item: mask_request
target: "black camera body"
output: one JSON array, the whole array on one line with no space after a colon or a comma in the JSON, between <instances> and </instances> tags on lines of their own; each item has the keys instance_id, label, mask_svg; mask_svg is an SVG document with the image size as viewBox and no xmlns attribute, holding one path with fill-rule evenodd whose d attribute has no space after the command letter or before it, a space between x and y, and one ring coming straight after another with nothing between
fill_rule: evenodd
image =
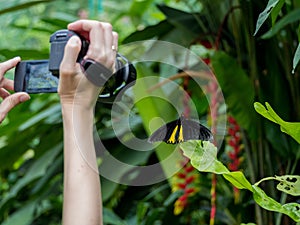
<instances>
[{"instance_id":1,"label":"black camera body","mask_svg":"<svg viewBox=\"0 0 300 225\"><path fill-rule=\"evenodd\" d=\"M59 67L64 55L64 50L65 46L70 38L73 36L77 36L80 38L81 42L81 49L78 56L77 62L81 63L88 50L89 44L89 42L74 32L69 30L59 30L50 36L50 40L49 41L51 45L50 46L49 68L49 71L54 75L59 76Z\"/></svg>"},{"instance_id":2,"label":"black camera body","mask_svg":"<svg viewBox=\"0 0 300 225\"><path fill-rule=\"evenodd\" d=\"M79 37L81 41L81 49L77 59L77 62L82 64L83 71L91 64L89 63L85 63L84 58L88 50L89 42L81 36L70 30L58 30L50 36L50 53L49 60L32 60L22 61L16 66L14 80L14 90L17 92L23 91L29 93L50 93L57 92L57 90L59 79L59 70L62 59L63 59L65 46L70 38L75 35ZM116 96L120 96L119 93L126 90L126 89L134 84L136 79L136 71L134 67L125 57L118 53L116 59L116 72L106 77L103 83L104 88L99 96L98 101L103 102L108 102L110 103L114 101Z\"/></svg>"}]
</instances>

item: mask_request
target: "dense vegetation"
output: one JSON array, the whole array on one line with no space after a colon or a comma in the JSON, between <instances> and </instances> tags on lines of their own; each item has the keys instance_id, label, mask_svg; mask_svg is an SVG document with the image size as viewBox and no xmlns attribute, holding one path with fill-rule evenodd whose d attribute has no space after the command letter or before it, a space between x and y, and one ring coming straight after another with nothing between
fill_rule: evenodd
<instances>
[{"instance_id":1,"label":"dense vegetation","mask_svg":"<svg viewBox=\"0 0 300 225\"><path fill-rule=\"evenodd\" d=\"M24 59L47 59L49 52L49 35L57 30L65 28L68 23L78 19L78 11L87 10L90 19L98 19L111 22L120 37L120 51L133 61L139 74L136 85L125 93L121 101L113 105L100 103L96 107L95 125L102 143L113 157L131 166L111 169L111 174L101 174L101 166L105 164L105 155L99 155L99 160L104 206L104 224L232 224L253 223L258 225L269 224L295 224L300 221L299 196L299 176L282 176L299 174L300 140L299 123L286 123L300 121L300 83L298 62L300 57L300 3L296 0L255 0L251 1L227 0L194 0L94 1L44 0L39 1L17 0L0 0L0 61L19 55ZM0 220L3 225L18 224L59 224L61 219L62 201L62 167L63 163L62 146L62 126L59 100L57 94L38 94L31 96L31 100L13 109L1 125L0 134ZM148 136L162 124L178 118L181 113L200 120L213 131L218 152L213 146L195 148L199 157L191 154L188 142L180 146L164 144L156 145L145 144ZM255 184L259 185L270 198L258 199L250 191L258 193ZM146 167L159 165L148 178L137 168ZM218 166L211 164L204 168L203 154ZM290 189L284 191L276 186L278 181ZM196 66L189 62L200 56L204 61L197 60ZM293 207L280 208L287 203L293 203ZM179 154L169 162L174 152ZM229 171L241 171L232 175ZM7 76L14 77L12 71ZM185 155L181 156L181 147ZM221 165L227 165L228 171Z\"/></svg>"}]
</instances>

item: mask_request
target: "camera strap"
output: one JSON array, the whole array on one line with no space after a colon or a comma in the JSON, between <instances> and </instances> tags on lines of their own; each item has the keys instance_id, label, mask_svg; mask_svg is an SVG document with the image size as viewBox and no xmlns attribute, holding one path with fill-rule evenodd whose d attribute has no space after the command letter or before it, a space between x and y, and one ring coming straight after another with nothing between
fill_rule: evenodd
<instances>
[{"instance_id":1,"label":"camera strap","mask_svg":"<svg viewBox=\"0 0 300 225\"><path fill-rule=\"evenodd\" d=\"M81 62L81 65L83 69L88 80L98 87L103 87L108 80L109 80L112 75L112 71L107 68L103 65L91 59L86 59Z\"/></svg>"}]
</instances>

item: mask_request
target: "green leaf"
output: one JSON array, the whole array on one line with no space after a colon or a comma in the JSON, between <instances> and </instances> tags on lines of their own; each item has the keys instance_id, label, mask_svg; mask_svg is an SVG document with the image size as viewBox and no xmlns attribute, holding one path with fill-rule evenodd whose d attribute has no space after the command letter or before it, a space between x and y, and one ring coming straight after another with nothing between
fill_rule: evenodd
<instances>
[{"instance_id":1,"label":"green leaf","mask_svg":"<svg viewBox=\"0 0 300 225\"><path fill-rule=\"evenodd\" d=\"M8 219L4 221L1 225L17 225L15 224L22 225L26 225L31 224L32 220L34 219L35 203L36 202L30 202L30 203L23 206L18 210L11 215Z\"/></svg>"},{"instance_id":2,"label":"green leaf","mask_svg":"<svg viewBox=\"0 0 300 225\"><path fill-rule=\"evenodd\" d=\"M266 209L272 211L283 213L287 215L297 222L300 222L300 204L296 203L290 203L282 205L275 200L266 195L264 191L258 187L259 182L252 186L241 171L230 172L216 157L217 149L212 143L206 141L202 141L204 142L193 140L195 141L190 141L181 143L180 146L183 151L184 155L190 159L193 166L201 172L210 172L223 175L225 179L226 179L230 182L236 187L240 189L247 189L253 193L253 197L257 204ZM274 179L284 182L286 188L287 186L295 189L291 190L290 188L290 193L297 194L298 196L299 190L299 180L300 176L283 176L279 177L264 178L263 180L267 180Z\"/></svg>"},{"instance_id":3,"label":"green leaf","mask_svg":"<svg viewBox=\"0 0 300 225\"><path fill-rule=\"evenodd\" d=\"M285 3L285 0L279 0L278 4L273 8L271 14L272 22L272 26L274 25L277 18L282 8Z\"/></svg>"},{"instance_id":4,"label":"green leaf","mask_svg":"<svg viewBox=\"0 0 300 225\"><path fill-rule=\"evenodd\" d=\"M261 207L270 211L273 211L283 213L287 215L297 222L300 222L300 204L296 203L290 203L283 205L282 205L273 199L267 196L264 191L257 186L256 185L252 185L253 191L253 195L255 202L261 206Z\"/></svg>"},{"instance_id":5,"label":"green leaf","mask_svg":"<svg viewBox=\"0 0 300 225\"><path fill-rule=\"evenodd\" d=\"M167 21L168 20L163 20L157 24L149 26L144 29L143 30L134 32L127 37L121 42L124 44L129 43L134 41L138 41L145 40L156 37L160 38L169 32L170 32L170 30L174 29L174 26Z\"/></svg>"},{"instance_id":6,"label":"green leaf","mask_svg":"<svg viewBox=\"0 0 300 225\"><path fill-rule=\"evenodd\" d=\"M128 14L131 15L138 17L141 17L152 3L154 1L152 0L135 0L133 1L132 1Z\"/></svg>"},{"instance_id":7,"label":"green leaf","mask_svg":"<svg viewBox=\"0 0 300 225\"><path fill-rule=\"evenodd\" d=\"M286 133L290 135L292 137L299 143L300 143L300 122L287 122L283 120L277 115L268 102L264 103L266 104L266 107L264 107L261 103L257 102L255 102L254 105L255 110L260 114L266 118L270 120L275 123L279 124L280 126L281 131Z\"/></svg>"},{"instance_id":8,"label":"green leaf","mask_svg":"<svg viewBox=\"0 0 300 225\"><path fill-rule=\"evenodd\" d=\"M181 143L180 146L183 151L184 155L190 159L193 167L202 172L210 172L223 175L225 179L226 179L239 189L245 189L252 190L251 184L249 182L245 177L241 171L230 172L220 161L217 160L217 147L210 142L204 141L203 142L195 140L196 141L190 141Z\"/></svg>"},{"instance_id":9,"label":"green leaf","mask_svg":"<svg viewBox=\"0 0 300 225\"><path fill-rule=\"evenodd\" d=\"M20 127L19 125L19 131L23 131L36 124L40 121L49 117L53 115L55 115L60 114L61 110L61 108L60 104L56 104L52 106L32 117L21 125Z\"/></svg>"},{"instance_id":10,"label":"green leaf","mask_svg":"<svg viewBox=\"0 0 300 225\"><path fill-rule=\"evenodd\" d=\"M300 20L300 9L296 9L294 10L285 16L274 25L269 31L262 35L262 38L265 39L271 38L273 36L284 27L289 24L297 21Z\"/></svg>"},{"instance_id":11,"label":"green leaf","mask_svg":"<svg viewBox=\"0 0 300 225\"><path fill-rule=\"evenodd\" d=\"M199 25L197 18L199 17L199 14L195 14L189 13L163 5L158 5L159 10L165 15L166 19L162 21L157 24L149 26L144 29L140 31L136 31L123 40L123 43L128 43L134 41L143 40L156 37L160 40L165 40L169 42L181 44L179 45L184 46L189 46L194 39L198 37L199 33L203 33L203 31ZM201 22L205 22L205 18L201 18ZM183 32L186 35L182 35Z\"/></svg>"},{"instance_id":12,"label":"green leaf","mask_svg":"<svg viewBox=\"0 0 300 225\"><path fill-rule=\"evenodd\" d=\"M0 212L2 211L4 206L6 205L8 201L16 197L21 189L28 185L35 180L43 176L46 172L48 168L53 162L53 161L59 152L60 154L62 147L61 143L60 145L56 146L51 150L47 151L44 155L34 162L27 172L25 176L16 183L11 189L8 195L5 196L0 203Z\"/></svg>"},{"instance_id":13,"label":"green leaf","mask_svg":"<svg viewBox=\"0 0 300 225\"><path fill-rule=\"evenodd\" d=\"M35 59L33 60L40 59L44 59L49 58L49 51L44 50L32 49L20 49L16 50L8 49L0 49L0 55L4 56L7 58L12 58L16 56L21 56L22 58L22 60Z\"/></svg>"},{"instance_id":14,"label":"green leaf","mask_svg":"<svg viewBox=\"0 0 300 225\"><path fill-rule=\"evenodd\" d=\"M298 46L294 55L293 62L293 68L292 73L294 73L297 66L300 60L300 41L298 45Z\"/></svg>"},{"instance_id":15,"label":"green leaf","mask_svg":"<svg viewBox=\"0 0 300 225\"><path fill-rule=\"evenodd\" d=\"M136 100L136 106L142 119L144 127L149 136L153 131L159 128L162 124L157 120L154 121L153 118L162 118L168 121L173 120L172 115L174 116L174 109L168 102L164 101L169 99L161 89L157 89L149 94L149 83L154 84L159 82L159 78L145 65L136 64L137 73L140 78L141 79L137 79L135 86L133 87L134 93ZM155 150L156 154L161 162L162 167L167 177L171 176L174 170L174 165L172 160L164 160L175 150L175 146L170 145L166 144L162 144L157 146ZM152 93L155 96L159 96L159 99L155 97L151 96ZM150 76L150 80L146 78ZM149 128L151 124L151 129Z\"/></svg>"},{"instance_id":16,"label":"green leaf","mask_svg":"<svg viewBox=\"0 0 300 225\"><path fill-rule=\"evenodd\" d=\"M213 56L211 61L214 72L216 76L221 87L221 89L224 95L225 101L230 111L233 115L237 121L239 125L248 131L250 137L254 139L257 135L256 128L256 122L255 113L253 109L254 95L254 88L252 83L245 72L238 64L235 59L223 52L217 51Z\"/></svg>"},{"instance_id":17,"label":"green leaf","mask_svg":"<svg viewBox=\"0 0 300 225\"><path fill-rule=\"evenodd\" d=\"M190 13L170 7L162 4L163 5L158 5L159 10L163 12L166 17L167 20L176 27L184 32L185 36L192 35L193 37L197 37L199 33L202 33L203 31L201 28L197 19L201 15L194 13ZM200 18L204 20L206 19L204 18ZM203 22L205 21L200 21Z\"/></svg>"},{"instance_id":18,"label":"green leaf","mask_svg":"<svg viewBox=\"0 0 300 225\"><path fill-rule=\"evenodd\" d=\"M111 210L107 208L103 208L103 220L104 224L117 225L125 225L128 224L119 217Z\"/></svg>"},{"instance_id":19,"label":"green leaf","mask_svg":"<svg viewBox=\"0 0 300 225\"><path fill-rule=\"evenodd\" d=\"M148 210L150 209L151 205L149 202L145 202L141 201L143 202L139 202L137 206L137 213L136 211L137 217L137 221L139 225L147 215Z\"/></svg>"},{"instance_id":20,"label":"green leaf","mask_svg":"<svg viewBox=\"0 0 300 225\"><path fill-rule=\"evenodd\" d=\"M239 189L247 189L251 191L252 190L252 186L251 185L247 179L241 171L234 171L232 172L223 174L223 177L233 184L233 185Z\"/></svg>"},{"instance_id":21,"label":"green leaf","mask_svg":"<svg viewBox=\"0 0 300 225\"><path fill-rule=\"evenodd\" d=\"M218 174L222 174L227 173L229 172L227 168L219 161L218 161L216 157L217 153L217 149L213 144L209 142L204 141L206 142L201 143L201 141L190 141L180 144L180 146L183 151L185 156L186 156L191 159L191 164L197 169L200 171L205 172L212 172ZM202 146L203 143L203 148Z\"/></svg>"},{"instance_id":22,"label":"green leaf","mask_svg":"<svg viewBox=\"0 0 300 225\"><path fill-rule=\"evenodd\" d=\"M256 35L258 31L263 24L266 20L274 8L278 4L280 0L269 0L269 1L266 7L263 12L260 13L256 24L256 29L254 33L254 35Z\"/></svg>"},{"instance_id":23,"label":"green leaf","mask_svg":"<svg viewBox=\"0 0 300 225\"><path fill-rule=\"evenodd\" d=\"M277 185L277 189L291 195L295 196L299 196L300 194L300 176L296 175L282 175L284 176L267 177L262 179L254 185L258 186L261 182L269 180L275 180L279 182L281 182Z\"/></svg>"},{"instance_id":24,"label":"green leaf","mask_svg":"<svg viewBox=\"0 0 300 225\"><path fill-rule=\"evenodd\" d=\"M294 175L285 175L283 176L275 176L275 179L281 182L277 185L277 189L291 195L296 196L300 196L300 176Z\"/></svg>"}]
</instances>

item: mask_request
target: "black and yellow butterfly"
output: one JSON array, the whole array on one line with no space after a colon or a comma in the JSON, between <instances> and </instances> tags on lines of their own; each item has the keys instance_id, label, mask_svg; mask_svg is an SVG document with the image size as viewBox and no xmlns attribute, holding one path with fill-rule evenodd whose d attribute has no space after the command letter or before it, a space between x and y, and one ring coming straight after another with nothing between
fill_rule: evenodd
<instances>
[{"instance_id":1,"label":"black and yellow butterfly","mask_svg":"<svg viewBox=\"0 0 300 225\"><path fill-rule=\"evenodd\" d=\"M172 121L164 125L157 130L149 137L148 141L151 143L161 141L163 141L169 144L175 144L189 140L195 140L210 141L214 138L210 130L196 121L188 119L183 116L180 117L180 118L174 121Z\"/></svg>"}]
</instances>

